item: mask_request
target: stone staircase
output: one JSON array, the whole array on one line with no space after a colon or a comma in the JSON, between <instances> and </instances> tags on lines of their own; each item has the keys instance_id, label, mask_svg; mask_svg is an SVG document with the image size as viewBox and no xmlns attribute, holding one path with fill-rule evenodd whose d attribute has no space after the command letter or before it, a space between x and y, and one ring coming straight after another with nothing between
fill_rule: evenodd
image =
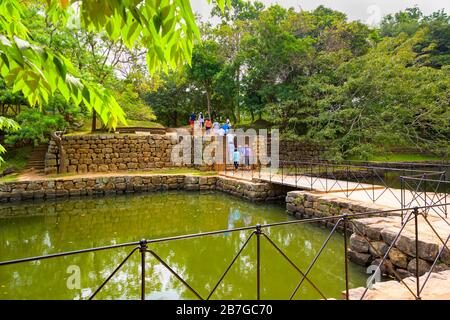
<instances>
[{"instance_id":1,"label":"stone staircase","mask_svg":"<svg viewBox=\"0 0 450 320\"><path fill-rule=\"evenodd\" d=\"M48 146L47 144L43 144L38 146L33 149L30 155L27 165L25 169L28 170L32 170L43 173L45 168L45 156L47 152Z\"/></svg>"}]
</instances>

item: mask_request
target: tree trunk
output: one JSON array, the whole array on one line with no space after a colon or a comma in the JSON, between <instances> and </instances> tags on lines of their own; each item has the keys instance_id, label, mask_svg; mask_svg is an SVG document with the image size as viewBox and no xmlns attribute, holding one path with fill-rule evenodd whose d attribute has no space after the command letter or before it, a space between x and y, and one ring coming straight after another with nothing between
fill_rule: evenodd
<instances>
[{"instance_id":1,"label":"tree trunk","mask_svg":"<svg viewBox=\"0 0 450 320\"><path fill-rule=\"evenodd\" d=\"M235 113L233 112L231 115L233 119L233 121L234 123L238 123L238 120Z\"/></svg>"},{"instance_id":2,"label":"tree trunk","mask_svg":"<svg viewBox=\"0 0 450 320\"><path fill-rule=\"evenodd\" d=\"M252 123L255 121L255 116L253 110L250 110L251 117L252 121L251 119Z\"/></svg>"},{"instance_id":3,"label":"tree trunk","mask_svg":"<svg viewBox=\"0 0 450 320\"><path fill-rule=\"evenodd\" d=\"M207 102L208 115L211 119L211 94L208 89L206 92Z\"/></svg>"},{"instance_id":4,"label":"tree trunk","mask_svg":"<svg viewBox=\"0 0 450 320\"><path fill-rule=\"evenodd\" d=\"M239 65L237 69L236 82L237 87L236 102L235 109L236 119L237 123L240 123L240 100L239 102L240 94L240 67Z\"/></svg>"},{"instance_id":5,"label":"tree trunk","mask_svg":"<svg viewBox=\"0 0 450 320\"><path fill-rule=\"evenodd\" d=\"M62 142L63 131L56 131L58 132L53 132L51 135L54 141L55 141L58 148L58 158L59 164L58 169L58 173L66 173L67 171L65 160L65 154Z\"/></svg>"},{"instance_id":6,"label":"tree trunk","mask_svg":"<svg viewBox=\"0 0 450 320\"><path fill-rule=\"evenodd\" d=\"M93 132L97 131L96 130L97 114L95 110L93 110L92 115L92 122L91 131Z\"/></svg>"},{"instance_id":7,"label":"tree trunk","mask_svg":"<svg viewBox=\"0 0 450 320\"><path fill-rule=\"evenodd\" d=\"M178 125L177 120L178 122L178 114L176 111L172 113L171 118L171 124L175 127L179 126Z\"/></svg>"}]
</instances>

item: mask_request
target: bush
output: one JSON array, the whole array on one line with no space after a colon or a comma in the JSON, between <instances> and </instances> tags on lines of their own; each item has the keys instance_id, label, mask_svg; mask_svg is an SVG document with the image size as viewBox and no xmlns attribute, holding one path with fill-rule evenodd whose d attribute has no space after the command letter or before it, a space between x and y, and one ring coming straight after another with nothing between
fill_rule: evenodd
<instances>
[{"instance_id":1,"label":"bush","mask_svg":"<svg viewBox=\"0 0 450 320\"><path fill-rule=\"evenodd\" d=\"M39 109L28 109L21 112L17 117L17 121L21 127L19 131L7 134L5 141L8 145L27 144L31 143L37 145L48 141L51 132L59 130L64 130L68 125L63 116L59 114L54 114L50 115L42 113Z\"/></svg>"}]
</instances>

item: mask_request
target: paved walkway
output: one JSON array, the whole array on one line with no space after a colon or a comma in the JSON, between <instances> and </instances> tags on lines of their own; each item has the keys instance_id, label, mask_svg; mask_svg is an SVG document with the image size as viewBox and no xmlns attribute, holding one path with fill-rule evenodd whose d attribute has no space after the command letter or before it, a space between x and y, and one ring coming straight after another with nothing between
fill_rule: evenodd
<instances>
[{"instance_id":1,"label":"paved walkway","mask_svg":"<svg viewBox=\"0 0 450 320\"><path fill-rule=\"evenodd\" d=\"M387 209L398 209L402 207L402 192L400 189L390 188L383 186L340 180L312 177L301 175L285 175L269 172L255 172L239 170L237 171L223 171L219 174L246 180L258 179L267 182L288 186L302 190L307 190L325 194L332 197L343 198L360 202L373 203ZM423 206L431 204L441 204L450 203L450 195L428 192L426 195L422 193L418 194L407 190L403 193L405 207ZM431 208L430 212L443 218L445 218L446 205L441 207ZM450 224L450 216L446 219Z\"/></svg>"}]
</instances>

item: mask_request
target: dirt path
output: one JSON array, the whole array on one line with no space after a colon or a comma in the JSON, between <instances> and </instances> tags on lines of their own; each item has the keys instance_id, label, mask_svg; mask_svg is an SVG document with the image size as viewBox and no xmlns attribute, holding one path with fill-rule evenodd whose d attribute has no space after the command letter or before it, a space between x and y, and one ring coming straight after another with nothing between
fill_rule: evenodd
<instances>
[{"instance_id":1,"label":"dirt path","mask_svg":"<svg viewBox=\"0 0 450 320\"><path fill-rule=\"evenodd\" d=\"M47 175L34 171L28 171L21 174L17 177L17 181L55 180L66 180L87 178L108 177L113 177L134 176L138 175L141 176L166 175L207 175L209 176L213 174L213 172L204 172L195 170L189 171L181 171L173 170L173 172L169 169L163 172L159 170L147 171L134 171L112 172L98 172L94 173L92 172L81 174L77 174L51 175Z\"/></svg>"}]
</instances>

